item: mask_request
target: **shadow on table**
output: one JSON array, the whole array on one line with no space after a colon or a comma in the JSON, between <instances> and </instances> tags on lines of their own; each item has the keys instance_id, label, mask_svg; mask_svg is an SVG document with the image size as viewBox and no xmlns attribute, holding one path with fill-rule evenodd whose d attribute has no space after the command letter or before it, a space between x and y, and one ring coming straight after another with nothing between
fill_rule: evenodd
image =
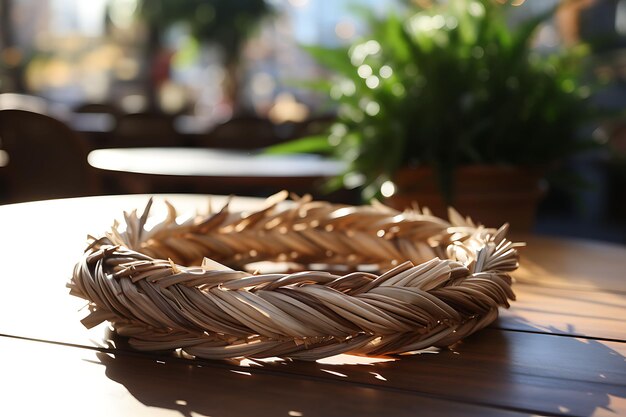
<instances>
[{"instance_id":1,"label":"shadow on table","mask_svg":"<svg viewBox=\"0 0 626 417\"><path fill-rule=\"evenodd\" d=\"M111 379L125 386L136 399L147 406L179 411L183 416L202 415L218 416L231 415L274 415L278 416L302 415L302 404L309 406L315 402L315 398L305 398L312 395L306 381L292 381L287 379L248 373L243 371L191 363L183 363L177 360L165 359L161 360L145 355L110 354L98 353L98 357L102 364L106 366L106 375ZM326 392L320 394L332 396L331 386Z\"/></svg>"},{"instance_id":2,"label":"shadow on table","mask_svg":"<svg viewBox=\"0 0 626 417\"><path fill-rule=\"evenodd\" d=\"M133 397L146 406L176 411L186 417L202 415L211 416L275 416L308 417L315 416L336 417L349 415L369 417L380 416L383 409L387 415L400 416L418 415L421 411L443 408L444 415L464 416L468 406L443 403L434 399L425 398L418 400L412 395L399 392L381 392L374 389L353 384L339 384L331 380L299 375L288 375L261 369L235 367L225 362L191 361L126 352L115 354L99 352L96 356L106 368L107 377L125 386Z\"/></svg>"},{"instance_id":3,"label":"shadow on table","mask_svg":"<svg viewBox=\"0 0 626 417\"><path fill-rule=\"evenodd\" d=\"M176 357L123 352L117 355L99 354L99 359L106 367L106 375L125 386L133 396L146 405L180 411L185 417L194 412L207 415L238 414L306 415L317 414L327 415L330 406L348 411L345 404L350 402L350 414L376 415L382 404L375 394L381 389L388 395L414 399L415 404L439 399L456 404L487 405L496 409L541 414L591 416L600 409L611 411L611 401L623 401L626 397L625 358L606 342L545 334L525 322L529 333L488 328L445 350L425 350L416 355L384 361L348 356L342 356L320 362L280 361L267 363L256 361L233 362L183 359ZM341 400L342 395L354 395L354 390L360 390L358 401ZM117 340L120 350L125 350L124 341Z\"/></svg>"},{"instance_id":4,"label":"shadow on table","mask_svg":"<svg viewBox=\"0 0 626 417\"><path fill-rule=\"evenodd\" d=\"M570 336L574 326L568 325L566 329L560 329L553 326L539 327L521 317L512 317L507 320L507 326L516 330L501 329L496 320L492 328L484 329L482 333L472 336L477 339L496 334L509 339L509 370L512 377L524 384L524 389L516 392L530 404L535 405L544 412L559 415L570 415L587 416L596 415L599 409L607 410L611 414L620 415L624 413L626 396L626 359L623 355L624 350L618 349L624 344L616 341ZM618 404L619 410L613 410L612 406Z\"/></svg>"}]
</instances>

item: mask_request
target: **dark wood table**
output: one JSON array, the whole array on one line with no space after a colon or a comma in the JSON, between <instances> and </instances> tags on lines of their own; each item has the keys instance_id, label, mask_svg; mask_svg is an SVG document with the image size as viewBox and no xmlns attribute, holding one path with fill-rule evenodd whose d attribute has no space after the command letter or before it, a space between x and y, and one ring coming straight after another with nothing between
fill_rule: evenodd
<instances>
[{"instance_id":1,"label":"dark wood table","mask_svg":"<svg viewBox=\"0 0 626 417\"><path fill-rule=\"evenodd\" d=\"M241 416L413 416L417 415L532 416L626 416L626 247L583 241L528 237L514 289L519 299L492 325L449 349L385 362L344 356L318 362L281 362L261 364L184 359L164 354L139 353L127 347L122 339L108 342L106 324L87 331L81 324L83 301L69 295L64 285L83 250L87 233L101 235L124 210L143 207L149 197L140 195L56 200L0 206L0 257L1 261L0 322L0 416L62 415L67 416ZM173 195L166 197L184 212L207 208L207 196ZM232 203L235 210L260 204L259 200L236 198ZM165 211L160 195L154 205L157 216ZM212 197L213 205L223 201L222 197Z\"/></svg>"},{"instance_id":2,"label":"dark wood table","mask_svg":"<svg viewBox=\"0 0 626 417\"><path fill-rule=\"evenodd\" d=\"M255 195L276 192L286 188L295 191L309 191L325 179L339 174L345 166L342 162L326 159L313 155L271 155L263 154L259 151L241 151L218 149L194 148L112 148L94 150L89 155L88 162L106 176L112 178L124 187L124 191L135 193L156 192L166 190L190 189L202 192Z\"/></svg>"}]
</instances>

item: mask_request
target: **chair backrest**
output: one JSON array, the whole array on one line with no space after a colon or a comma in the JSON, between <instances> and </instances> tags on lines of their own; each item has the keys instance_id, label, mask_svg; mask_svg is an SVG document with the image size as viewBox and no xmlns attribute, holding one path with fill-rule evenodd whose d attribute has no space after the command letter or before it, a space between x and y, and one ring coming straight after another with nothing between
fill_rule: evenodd
<instances>
[{"instance_id":1,"label":"chair backrest","mask_svg":"<svg viewBox=\"0 0 626 417\"><path fill-rule=\"evenodd\" d=\"M93 169L87 163L88 149L79 136L63 123L47 115L30 111L11 109L0 109L0 141L2 149L8 153L9 160L5 169L9 200L13 202L65 197L92 195L98 193L99 189Z\"/></svg>"},{"instance_id":2,"label":"chair backrest","mask_svg":"<svg viewBox=\"0 0 626 417\"><path fill-rule=\"evenodd\" d=\"M74 113L96 113L109 114L115 118L119 117L122 113L118 107L113 104L109 103L92 103L83 103L73 108Z\"/></svg>"},{"instance_id":3,"label":"chair backrest","mask_svg":"<svg viewBox=\"0 0 626 417\"><path fill-rule=\"evenodd\" d=\"M169 115L154 113L136 113L124 115L118 118L116 127L113 133L114 147L163 147L180 146L182 142L181 136L176 130L174 126L174 118Z\"/></svg>"},{"instance_id":4,"label":"chair backrest","mask_svg":"<svg viewBox=\"0 0 626 417\"><path fill-rule=\"evenodd\" d=\"M297 123L297 128L295 129L294 138L299 138L308 136L321 135L326 134L330 126L336 121L337 117L333 114L324 114L313 117L301 122Z\"/></svg>"},{"instance_id":5,"label":"chair backrest","mask_svg":"<svg viewBox=\"0 0 626 417\"><path fill-rule=\"evenodd\" d=\"M261 148L275 144L280 141L276 127L270 120L253 116L237 116L217 126L216 126L200 141L199 145L207 147L230 149L254 149Z\"/></svg>"}]
</instances>

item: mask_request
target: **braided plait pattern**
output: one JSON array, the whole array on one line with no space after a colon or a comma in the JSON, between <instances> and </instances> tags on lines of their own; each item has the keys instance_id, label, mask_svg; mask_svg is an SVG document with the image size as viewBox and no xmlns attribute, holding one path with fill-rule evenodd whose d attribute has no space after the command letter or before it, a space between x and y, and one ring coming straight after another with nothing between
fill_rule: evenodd
<instances>
[{"instance_id":1,"label":"braided plait pattern","mask_svg":"<svg viewBox=\"0 0 626 417\"><path fill-rule=\"evenodd\" d=\"M499 306L508 307L508 299L514 299L509 273L518 266L517 245L505 239L506 225L498 230L477 226L452 211L450 223L417 208L401 213L381 205L356 207L335 205L303 198L289 204L282 203L285 193L269 199L265 208L249 213L231 212L226 205L219 211L178 224L176 209L168 204L169 217L148 231L146 227L151 200L143 214L125 213L125 228L117 224L102 238L92 240L68 285L72 293L89 301L90 314L83 322L88 328L108 319L120 335L128 336L133 347L142 350L181 349L190 354L206 358L265 357L278 356L312 360L344 352L376 355L402 353L432 346L448 346L491 323L497 316ZM249 273L224 266L243 266L258 260L286 261L304 266L319 264L336 267L332 272L309 270L287 273ZM386 273L349 272L364 264Z\"/></svg>"}]
</instances>

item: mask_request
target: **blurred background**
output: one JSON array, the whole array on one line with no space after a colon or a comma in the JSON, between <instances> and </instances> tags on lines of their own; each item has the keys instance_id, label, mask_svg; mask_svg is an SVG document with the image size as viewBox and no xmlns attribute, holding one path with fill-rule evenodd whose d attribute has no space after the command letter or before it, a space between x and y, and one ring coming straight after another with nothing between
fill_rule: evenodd
<instances>
[{"instance_id":1,"label":"blurred background","mask_svg":"<svg viewBox=\"0 0 626 417\"><path fill-rule=\"evenodd\" d=\"M269 186L242 187L245 182L228 184L172 181L149 182L111 176L87 164L83 156L96 149L119 148L165 147L193 149L230 149L249 154L258 149L325 131L337 116L337 107L324 93L308 87L311 81L331 77L331 71L313 59L303 46L344 47L368 35L368 26L363 12L383 18L391 13L400 13L411 2L398 0L242 0L236 1L194 0L0 0L0 110L21 109L42 113L61 123L63 127L42 124L40 135L61 136L64 126L71 130L72 140L51 143L51 138L27 145L29 165L21 170L10 166L25 150L10 153L11 133L1 134L19 116L0 118L0 179L0 202L5 203L60 196L136 192L212 192L263 195L274 190ZM626 172L622 161L603 150L568 161L585 183L575 194L549 187L539 206L534 230L539 233L572 236L626 243ZM585 43L591 46L586 68L588 77L601 80L604 86L594 93L593 100L619 113L626 107L626 0L586 0L569 2L538 28L532 46L542 52ZM556 6L557 0L514 0L507 10L508 23L513 27ZM588 133L618 152L626 150L626 124L618 118L590 128ZM49 184L40 176L20 184L15 177L25 178L39 166L60 162L54 172L64 171L78 159L85 173L68 173L68 179L53 179ZM312 192L316 197L351 203L360 202L358 190L339 190L327 196L317 188L318 182L299 183L297 192ZM89 184L71 184L76 177L89 178ZM26 192L34 184L46 192ZM427 9L431 1L414 1ZM23 125L35 130L33 122L24 121ZM37 149L45 150L44 156L36 157ZM78 141L80 150L69 149ZM274 189L286 184L279 179Z\"/></svg>"}]
</instances>

